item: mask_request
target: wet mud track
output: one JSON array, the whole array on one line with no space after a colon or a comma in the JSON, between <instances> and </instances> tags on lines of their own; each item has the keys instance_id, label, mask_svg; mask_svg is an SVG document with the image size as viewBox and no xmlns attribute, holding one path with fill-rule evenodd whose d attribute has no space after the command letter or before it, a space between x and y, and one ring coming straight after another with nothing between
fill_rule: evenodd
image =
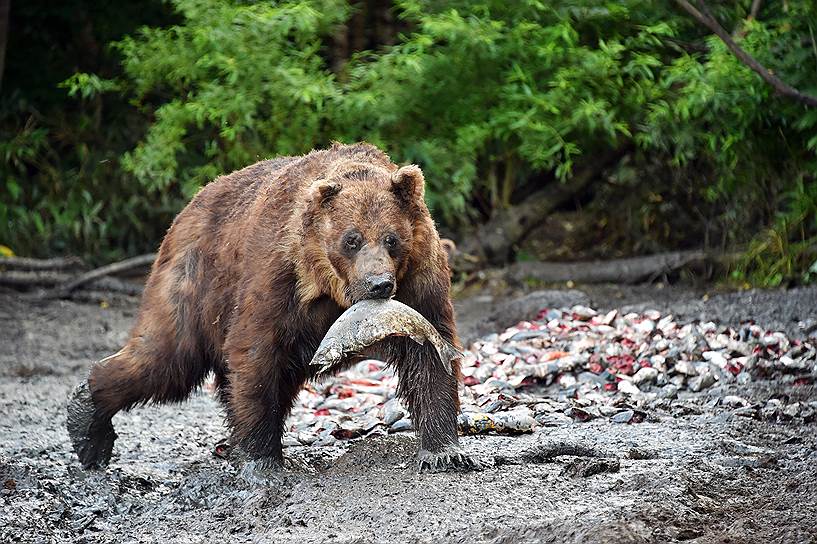
<instances>
[{"instance_id":1,"label":"wet mud track","mask_svg":"<svg viewBox=\"0 0 817 544\"><path fill-rule=\"evenodd\" d=\"M531 435L462 437L464 449L487 462L484 472L418 475L415 468L416 443L411 432L367 438L329 447L291 447L285 452L300 465L265 487L246 484L238 475L239 468L213 455L214 445L225 436L220 407L206 392L181 405L141 408L113 418L119 436L110 467L102 472L83 472L69 447L63 405L72 387L86 374L88 363L120 348L136 310L131 302L112 303L109 308L68 302L33 303L11 295L0 295L0 522L0 542L533 542L817 542L817 423L800 420L779 422L740 417L712 403L713 396L737 393L754 403L783 396L805 402L817 400L813 384L793 388L772 382L759 382L689 395L696 409L673 415L660 415L638 424L617 424L604 420L557 423ZM626 304L666 304L678 314L726 321L761 316L792 335L803 334L798 323L814 315L817 290L736 295L704 305L690 293L676 292L655 302L647 289L629 294ZM622 303L590 293L597 307L615 307Z\"/></svg>"}]
</instances>

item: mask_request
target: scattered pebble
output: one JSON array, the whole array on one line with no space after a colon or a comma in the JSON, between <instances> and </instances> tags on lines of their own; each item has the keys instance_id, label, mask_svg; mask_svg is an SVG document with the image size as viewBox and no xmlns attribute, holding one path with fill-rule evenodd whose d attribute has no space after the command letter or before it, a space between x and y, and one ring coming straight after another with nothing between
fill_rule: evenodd
<instances>
[{"instance_id":1,"label":"scattered pebble","mask_svg":"<svg viewBox=\"0 0 817 544\"><path fill-rule=\"evenodd\" d=\"M651 367L643 367L636 372L633 377L633 383L637 385L644 383L651 383L655 381L659 374L659 370L655 368Z\"/></svg>"},{"instance_id":2,"label":"scattered pebble","mask_svg":"<svg viewBox=\"0 0 817 544\"><path fill-rule=\"evenodd\" d=\"M408 418L404 418L394 423L390 428L390 432L394 432L409 431L413 429L412 421Z\"/></svg>"},{"instance_id":3,"label":"scattered pebble","mask_svg":"<svg viewBox=\"0 0 817 544\"><path fill-rule=\"evenodd\" d=\"M634 412L633 410L625 410L614 415L610 420L614 423L628 423L633 420Z\"/></svg>"}]
</instances>

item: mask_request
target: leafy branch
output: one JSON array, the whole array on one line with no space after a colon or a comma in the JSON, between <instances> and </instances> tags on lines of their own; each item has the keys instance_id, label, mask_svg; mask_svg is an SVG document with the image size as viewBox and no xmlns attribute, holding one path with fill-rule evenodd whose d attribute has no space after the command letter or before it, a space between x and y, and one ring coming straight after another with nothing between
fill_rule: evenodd
<instances>
[{"instance_id":1,"label":"leafy branch","mask_svg":"<svg viewBox=\"0 0 817 544\"><path fill-rule=\"evenodd\" d=\"M697 21L706 27L720 38L734 55L742 62L758 74L780 94L796 100L811 107L817 107L817 97L806 94L787 84L775 75L739 46L710 13L703 0L698 0L699 10L686 0L677 0L675 1Z\"/></svg>"}]
</instances>

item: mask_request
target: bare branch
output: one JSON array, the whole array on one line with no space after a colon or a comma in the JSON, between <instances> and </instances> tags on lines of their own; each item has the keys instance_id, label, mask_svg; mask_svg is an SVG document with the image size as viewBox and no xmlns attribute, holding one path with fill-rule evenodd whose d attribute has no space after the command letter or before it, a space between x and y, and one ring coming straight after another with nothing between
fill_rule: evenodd
<instances>
[{"instance_id":1,"label":"bare branch","mask_svg":"<svg viewBox=\"0 0 817 544\"><path fill-rule=\"evenodd\" d=\"M796 100L811 107L817 107L817 97L802 93L781 80L740 47L735 42L729 34L709 13L703 1L699 0L699 4L703 13L686 0L676 0L676 2L696 20L718 36L738 59L759 75L780 94Z\"/></svg>"},{"instance_id":2,"label":"bare branch","mask_svg":"<svg viewBox=\"0 0 817 544\"><path fill-rule=\"evenodd\" d=\"M762 2L762 0L753 0L753 1L750 12L749 17L754 20L757 19L758 14L760 10Z\"/></svg>"},{"instance_id":3,"label":"bare branch","mask_svg":"<svg viewBox=\"0 0 817 544\"><path fill-rule=\"evenodd\" d=\"M0 270L28 270L32 271L41 270L61 270L83 268L83 261L77 257L56 258L48 259L40 259L21 257L0 257Z\"/></svg>"},{"instance_id":4,"label":"bare branch","mask_svg":"<svg viewBox=\"0 0 817 544\"><path fill-rule=\"evenodd\" d=\"M156 258L156 253L151 253L130 258L92 270L56 287L42 296L45 298L60 298L66 296L79 287L108 275L119 273L139 268L150 266Z\"/></svg>"}]
</instances>

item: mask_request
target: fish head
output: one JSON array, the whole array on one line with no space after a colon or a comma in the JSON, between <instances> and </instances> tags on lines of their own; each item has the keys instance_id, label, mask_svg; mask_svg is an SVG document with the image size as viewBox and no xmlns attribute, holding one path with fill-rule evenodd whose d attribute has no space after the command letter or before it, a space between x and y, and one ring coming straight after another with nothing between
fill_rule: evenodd
<instances>
[{"instance_id":1,"label":"fish head","mask_svg":"<svg viewBox=\"0 0 817 544\"><path fill-rule=\"evenodd\" d=\"M337 341L333 341L323 348L318 350L311 361L310 366L314 367L317 374L322 374L327 372L332 368L336 367L344 358L343 347Z\"/></svg>"}]
</instances>

